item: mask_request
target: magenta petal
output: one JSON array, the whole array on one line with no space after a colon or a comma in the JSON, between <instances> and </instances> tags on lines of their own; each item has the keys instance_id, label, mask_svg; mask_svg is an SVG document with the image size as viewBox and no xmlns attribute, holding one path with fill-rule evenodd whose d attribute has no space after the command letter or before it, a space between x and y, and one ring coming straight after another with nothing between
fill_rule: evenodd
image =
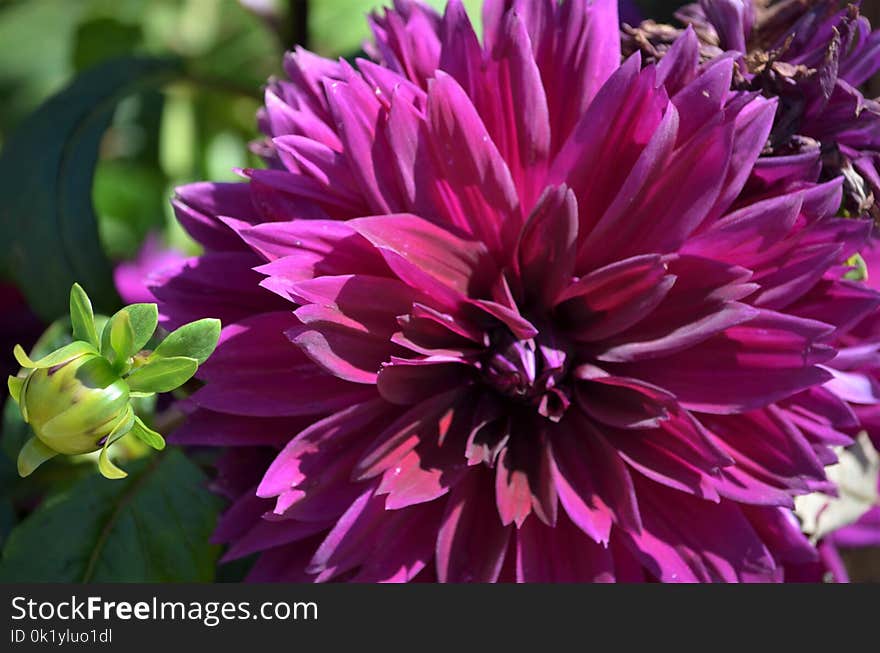
<instances>
[{"instance_id":1,"label":"magenta petal","mask_svg":"<svg viewBox=\"0 0 880 653\"><path fill-rule=\"evenodd\" d=\"M520 281L528 299L542 301L553 300L571 281L574 273L577 232L577 204L573 193L565 186L545 190L523 228L517 248Z\"/></svg>"},{"instance_id":2,"label":"magenta petal","mask_svg":"<svg viewBox=\"0 0 880 653\"><path fill-rule=\"evenodd\" d=\"M315 423L295 436L277 456L265 474L257 490L257 494L262 497L275 497L288 490L308 481L310 473L320 474L322 457L334 457L340 450L352 447L354 440L363 433L364 429L386 414L387 406L378 399L362 404L353 406Z\"/></svg>"},{"instance_id":3,"label":"magenta petal","mask_svg":"<svg viewBox=\"0 0 880 653\"><path fill-rule=\"evenodd\" d=\"M624 537L631 549L654 575L664 582L738 582L748 573L766 574L773 570L774 564L768 551L736 504L725 502L715 504L664 488L647 481L638 481L639 502L643 505L643 530L639 533L625 532Z\"/></svg>"},{"instance_id":4,"label":"magenta petal","mask_svg":"<svg viewBox=\"0 0 880 653\"><path fill-rule=\"evenodd\" d=\"M310 303L295 311L295 315L303 322L302 326L293 327L285 332L293 344L297 346L317 365L337 378L356 383L375 384L379 368L395 351L394 347L386 340L370 332L368 327L331 308Z\"/></svg>"},{"instance_id":5,"label":"magenta petal","mask_svg":"<svg viewBox=\"0 0 880 653\"><path fill-rule=\"evenodd\" d=\"M442 415L455 412L457 398L461 391L453 390L432 397L413 406L392 422L368 445L353 471L354 478L360 480L371 478L392 467L419 444L420 440L440 439L440 420Z\"/></svg>"},{"instance_id":6,"label":"magenta petal","mask_svg":"<svg viewBox=\"0 0 880 653\"><path fill-rule=\"evenodd\" d=\"M310 423L310 419L298 418L262 418L248 417L219 413L199 408L195 408L187 413L187 420L170 434L169 441L179 445L216 446L227 447L282 446L289 441L291 435L303 429Z\"/></svg>"},{"instance_id":7,"label":"magenta petal","mask_svg":"<svg viewBox=\"0 0 880 653\"><path fill-rule=\"evenodd\" d=\"M382 106L374 91L358 76L352 73L345 82L335 82L325 83L327 96L334 116L340 128L345 153L348 159L350 169L357 180L372 213L389 213L403 208L401 196L394 175L381 163L390 157L390 148L386 140L376 135Z\"/></svg>"},{"instance_id":8,"label":"magenta petal","mask_svg":"<svg viewBox=\"0 0 880 653\"><path fill-rule=\"evenodd\" d=\"M434 183L446 183L452 192L445 199L452 202L457 216L453 223L480 240L493 252L501 251L504 245L504 227L516 228L519 220L517 192L507 166L491 139L473 105L459 85L449 76L439 70L429 86L427 113L430 141L441 178Z\"/></svg>"},{"instance_id":9,"label":"magenta petal","mask_svg":"<svg viewBox=\"0 0 880 653\"><path fill-rule=\"evenodd\" d=\"M357 566L367 557L373 534L387 518L383 506L383 500L374 494L374 487L370 484L339 519L318 548L307 567L307 572L318 574L318 581L326 580Z\"/></svg>"},{"instance_id":10,"label":"magenta petal","mask_svg":"<svg viewBox=\"0 0 880 653\"><path fill-rule=\"evenodd\" d=\"M477 289L486 282L489 262L486 249L480 242L461 238L446 230L419 217L410 215L398 215L353 220L349 224L378 248L389 265L402 280L415 288L423 290L441 301L451 301L454 306L459 297Z\"/></svg>"},{"instance_id":11,"label":"magenta petal","mask_svg":"<svg viewBox=\"0 0 880 653\"><path fill-rule=\"evenodd\" d=\"M226 562L238 559L259 551L264 551L271 548L303 540L311 536L327 530L333 523L291 521L275 522L263 521L257 524L233 544L226 552L220 562Z\"/></svg>"},{"instance_id":12,"label":"magenta petal","mask_svg":"<svg viewBox=\"0 0 880 653\"><path fill-rule=\"evenodd\" d=\"M225 325L257 313L290 308L285 301L260 287L260 275L251 269L262 261L254 254L246 251L237 252L209 253L197 259L188 259L177 268L163 269L161 274L155 276L154 285L149 286L158 301L160 317L167 328L175 328L185 323L206 317L219 318Z\"/></svg>"},{"instance_id":13,"label":"magenta petal","mask_svg":"<svg viewBox=\"0 0 880 653\"><path fill-rule=\"evenodd\" d=\"M690 83L696 77L699 61L699 42L693 28L689 25L683 34L676 39L657 66L657 80L664 85L670 95L674 95L686 85Z\"/></svg>"},{"instance_id":14,"label":"magenta petal","mask_svg":"<svg viewBox=\"0 0 880 653\"><path fill-rule=\"evenodd\" d=\"M486 473L474 469L454 488L449 497L436 542L436 562L438 579L442 582L494 582L500 574L508 546L511 528L502 526L493 501L492 482Z\"/></svg>"},{"instance_id":15,"label":"magenta petal","mask_svg":"<svg viewBox=\"0 0 880 653\"><path fill-rule=\"evenodd\" d=\"M418 360L396 359L381 369L377 378L377 387L381 396L389 402L400 405L410 405L447 391L452 391L467 386L472 374L471 368L459 359L452 357L433 356Z\"/></svg>"},{"instance_id":16,"label":"magenta petal","mask_svg":"<svg viewBox=\"0 0 880 653\"><path fill-rule=\"evenodd\" d=\"M216 183L200 182L176 188L176 197L172 202L177 218L190 235L211 250L242 250L241 243L237 236L221 222L218 216L228 216L249 222L256 222L260 214L252 201L251 190L247 184L237 183Z\"/></svg>"},{"instance_id":17,"label":"magenta petal","mask_svg":"<svg viewBox=\"0 0 880 653\"><path fill-rule=\"evenodd\" d=\"M617 262L592 272L571 285L560 295L557 309L563 322L571 325L572 337L578 341L589 342L613 336L636 324L649 315L660 303L675 283L676 277L667 273L667 267L658 255L644 255Z\"/></svg>"},{"instance_id":18,"label":"magenta petal","mask_svg":"<svg viewBox=\"0 0 880 653\"><path fill-rule=\"evenodd\" d=\"M620 365L619 373L643 379L673 392L685 407L711 413L736 413L763 406L830 379L831 375L815 365L833 357L833 349L814 343L829 332L831 328L823 324L765 311L745 325L737 326L676 355L674 369L664 358Z\"/></svg>"},{"instance_id":19,"label":"magenta petal","mask_svg":"<svg viewBox=\"0 0 880 653\"><path fill-rule=\"evenodd\" d=\"M427 432L420 432L421 440L417 447L408 453L384 473L376 494L388 494L385 507L390 510L396 510L416 504L428 502L446 494L461 478L467 466L464 456L464 434L460 432L454 435L438 433L436 439Z\"/></svg>"},{"instance_id":20,"label":"magenta petal","mask_svg":"<svg viewBox=\"0 0 880 653\"><path fill-rule=\"evenodd\" d=\"M428 505L411 510L400 510L383 524L381 534L352 582L409 582L428 565L433 555L443 509L443 502L433 502Z\"/></svg>"},{"instance_id":21,"label":"magenta petal","mask_svg":"<svg viewBox=\"0 0 880 653\"><path fill-rule=\"evenodd\" d=\"M549 527L534 518L527 520L517 532L517 582L563 583L611 582L615 580L613 559L610 550L592 540L564 516L554 528Z\"/></svg>"},{"instance_id":22,"label":"magenta petal","mask_svg":"<svg viewBox=\"0 0 880 653\"><path fill-rule=\"evenodd\" d=\"M669 418L670 410L676 406L675 396L658 387L633 379L608 376L593 379L579 383L575 394L578 404L585 413L597 421L612 427L628 429L640 429L656 427L660 422Z\"/></svg>"},{"instance_id":23,"label":"magenta petal","mask_svg":"<svg viewBox=\"0 0 880 653\"><path fill-rule=\"evenodd\" d=\"M596 542L608 542L612 519L626 529L640 530L640 516L630 475L624 463L602 434L583 418L570 417L568 421L562 423L553 438L553 475L559 498L568 515L575 524Z\"/></svg>"}]
</instances>

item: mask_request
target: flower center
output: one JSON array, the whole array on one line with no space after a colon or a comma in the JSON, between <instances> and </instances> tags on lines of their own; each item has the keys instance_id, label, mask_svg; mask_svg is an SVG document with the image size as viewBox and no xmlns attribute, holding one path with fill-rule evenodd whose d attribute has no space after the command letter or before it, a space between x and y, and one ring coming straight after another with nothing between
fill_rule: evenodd
<instances>
[{"instance_id":1,"label":"flower center","mask_svg":"<svg viewBox=\"0 0 880 653\"><path fill-rule=\"evenodd\" d=\"M542 333L528 340L519 340L505 328L490 335L490 347L481 367L485 381L504 397L535 406L538 413L553 421L559 421L570 404L570 397L565 378L567 374L569 357L563 345L551 334Z\"/></svg>"}]
</instances>

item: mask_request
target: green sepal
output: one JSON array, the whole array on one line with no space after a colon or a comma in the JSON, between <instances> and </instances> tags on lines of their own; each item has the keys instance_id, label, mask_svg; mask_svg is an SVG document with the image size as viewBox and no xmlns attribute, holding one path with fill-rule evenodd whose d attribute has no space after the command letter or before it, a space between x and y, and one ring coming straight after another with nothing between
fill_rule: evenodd
<instances>
[{"instance_id":1,"label":"green sepal","mask_svg":"<svg viewBox=\"0 0 880 653\"><path fill-rule=\"evenodd\" d=\"M195 358L181 357L172 357L170 358L158 358L132 371L125 380L129 387L130 391L139 392L168 392L179 387L191 378L195 373L198 367L198 362Z\"/></svg>"},{"instance_id":2,"label":"green sepal","mask_svg":"<svg viewBox=\"0 0 880 653\"><path fill-rule=\"evenodd\" d=\"M134 399L137 398L147 398L152 397L157 393L153 392L137 392L131 391L129 394L130 398Z\"/></svg>"},{"instance_id":3,"label":"green sepal","mask_svg":"<svg viewBox=\"0 0 880 653\"><path fill-rule=\"evenodd\" d=\"M70 360L84 354L98 354L97 350L87 342L81 341L76 341L66 345L42 358L35 362L31 360L20 345L16 345L13 351L15 357L18 363L24 368L33 369L48 368Z\"/></svg>"},{"instance_id":4,"label":"green sepal","mask_svg":"<svg viewBox=\"0 0 880 653\"><path fill-rule=\"evenodd\" d=\"M136 416L134 420L134 424L130 432L150 447L157 450L161 450L165 448L165 441L162 435L147 427L140 418Z\"/></svg>"},{"instance_id":5,"label":"green sepal","mask_svg":"<svg viewBox=\"0 0 880 653\"><path fill-rule=\"evenodd\" d=\"M113 480L124 478L128 475L126 472L115 465L110 459L108 453L108 446L105 442L104 446L101 450L99 457L98 465L100 473L106 478Z\"/></svg>"},{"instance_id":6,"label":"green sepal","mask_svg":"<svg viewBox=\"0 0 880 653\"><path fill-rule=\"evenodd\" d=\"M132 330L132 342L126 355L126 359L132 356L143 348L151 338L158 324L158 310L156 304L148 303L139 303L125 307L112 316L104 328L101 338L101 353L106 356L110 356L113 349L111 341L111 336L113 332L113 325L126 314Z\"/></svg>"},{"instance_id":7,"label":"green sepal","mask_svg":"<svg viewBox=\"0 0 880 653\"><path fill-rule=\"evenodd\" d=\"M114 367L119 371L124 370L129 358L135 353L134 346L135 335L133 329L131 319L128 313L124 312L120 312L110 323L110 346L114 354Z\"/></svg>"},{"instance_id":8,"label":"green sepal","mask_svg":"<svg viewBox=\"0 0 880 653\"><path fill-rule=\"evenodd\" d=\"M25 379L9 375L7 384L10 396L16 404L20 404L21 391L25 383Z\"/></svg>"},{"instance_id":9,"label":"green sepal","mask_svg":"<svg viewBox=\"0 0 880 653\"><path fill-rule=\"evenodd\" d=\"M29 373L20 389L20 400L18 405L22 418L25 423L29 423L29 413L27 407L27 402L24 400L26 396L28 386L31 378Z\"/></svg>"},{"instance_id":10,"label":"green sepal","mask_svg":"<svg viewBox=\"0 0 880 653\"><path fill-rule=\"evenodd\" d=\"M97 332L92 304L88 296L79 284L73 283L70 294L70 315L73 339L87 342L96 348L101 347Z\"/></svg>"},{"instance_id":11,"label":"green sepal","mask_svg":"<svg viewBox=\"0 0 880 653\"><path fill-rule=\"evenodd\" d=\"M57 455L57 452L53 450L43 443L36 437L31 437L24 445L21 450L17 459L17 466L19 477L27 477L38 467L43 463Z\"/></svg>"},{"instance_id":12,"label":"green sepal","mask_svg":"<svg viewBox=\"0 0 880 653\"><path fill-rule=\"evenodd\" d=\"M117 425L107 437L101 450L98 462L99 471L104 477L112 480L124 478L128 475L126 472L115 465L110 459L108 453L109 446L129 432L133 427L135 420L133 412L129 406L125 414L121 417Z\"/></svg>"},{"instance_id":13,"label":"green sepal","mask_svg":"<svg viewBox=\"0 0 880 653\"><path fill-rule=\"evenodd\" d=\"M150 358L162 358L183 357L194 358L200 365L212 354L217 345L221 329L221 324L219 320L211 318L205 318L182 326L171 333L160 343Z\"/></svg>"}]
</instances>

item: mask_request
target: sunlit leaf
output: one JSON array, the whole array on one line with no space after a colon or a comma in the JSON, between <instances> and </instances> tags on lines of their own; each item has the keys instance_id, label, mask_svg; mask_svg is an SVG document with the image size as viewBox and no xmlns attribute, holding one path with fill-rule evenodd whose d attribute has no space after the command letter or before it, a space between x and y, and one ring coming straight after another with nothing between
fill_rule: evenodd
<instances>
[{"instance_id":1,"label":"sunlit leaf","mask_svg":"<svg viewBox=\"0 0 880 653\"><path fill-rule=\"evenodd\" d=\"M186 357L172 357L170 358L160 358L153 360L142 367L136 369L125 379L131 390L137 392L168 392L180 386L193 376L198 367L198 363L195 359Z\"/></svg>"},{"instance_id":2,"label":"sunlit leaf","mask_svg":"<svg viewBox=\"0 0 880 653\"><path fill-rule=\"evenodd\" d=\"M162 341L153 353L153 358L187 357L196 359L200 365L214 352L220 335L221 323L216 319L206 318L182 326L171 333Z\"/></svg>"},{"instance_id":3,"label":"sunlit leaf","mask_svg":"<svg viewBox=\"0 0 880 653\"><path fill-rule=\"evenodd\" d=\"M71 287L70 298L70 314L72 330L74 339L85 341L97 348L101 345L96 330L93 308L90 300L86 293L80 285L76 283Z\"/></svg>"}]
</instances>

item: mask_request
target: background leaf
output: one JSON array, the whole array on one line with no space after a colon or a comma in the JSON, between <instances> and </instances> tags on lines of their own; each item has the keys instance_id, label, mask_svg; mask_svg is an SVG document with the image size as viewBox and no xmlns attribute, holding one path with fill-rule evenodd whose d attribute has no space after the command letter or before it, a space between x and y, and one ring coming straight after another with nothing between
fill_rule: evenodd
<instances>
[{"instance_id":1,"label":"background leaf","mask_svg":"<svg viewBox=\"0 0 880 653\"><path fill-rule=\"evenodd\" d=\"M5 199L0 208L0 233L3 267L12 274L35 312L48 319L66 312L68 290L75 280L86 286L97 309L105 311L119 303L112 281L110 266L101 248L91 199L93 175L102 135L109 124L117 103L124 97L138 90L167 81L181 68L176 59L130 58L111 60L80 75L65 89L48 100L10 135L0 156L0 195Z\"/></svg>"},{"instance_id":2,"label":"background leaf","mask_svg":"<svg viewBox=\"0 0 880 653\"><path fill-rule=\"evenodd\" d=\"M205 489L206 477L176 449L166 454L130 464L128 479L111 482L95 475L79 481L68 491L49 499L9 534L0 563L0 582L207 582L213 579L218 547L208 543L216 518L219 501Z\"/></svg>"}]
</instances>

